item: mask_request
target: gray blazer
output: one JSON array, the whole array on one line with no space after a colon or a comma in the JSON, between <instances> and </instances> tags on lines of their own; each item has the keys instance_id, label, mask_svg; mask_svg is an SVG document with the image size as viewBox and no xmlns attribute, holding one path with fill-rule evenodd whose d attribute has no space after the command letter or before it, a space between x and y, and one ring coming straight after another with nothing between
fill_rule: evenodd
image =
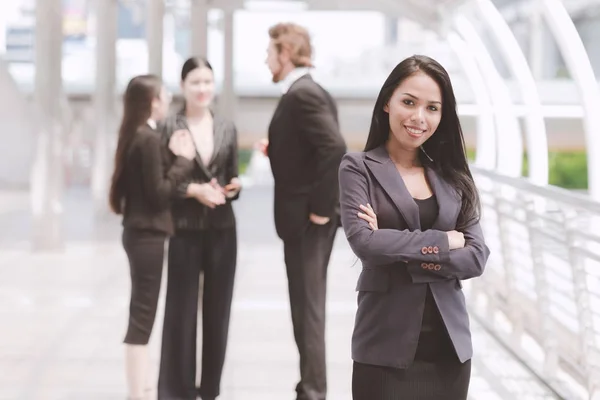
<instances>
[{"instance_id":1,"label":"gray blazer","mask_svg":"<svg viewBox=\"0 0 600 400\"><path fill-rule=\"evenodd\" d=\"M346 237L355 254L361 259L363 267L357 284L358 306L352 342L352 358L358 362L404 369L412 364L418 343L427 289L429 285L459 359L464 362L472 357L472 345L465 299L460 281L482 275L489 253L479 223L474 223L463 231L466 243L464 248L450 251L446 232L455 229L462 201L458 193L432 169L427 168L426 175L439 204L439 215L432 229L421 232L418 207L405 186L384 146L364 153L350 153L344 156L339 171L341 218ZM371 204L377 214L379 230L373 232L366 222L358 217L359 205Z\"/></svg>"}]
</instances>

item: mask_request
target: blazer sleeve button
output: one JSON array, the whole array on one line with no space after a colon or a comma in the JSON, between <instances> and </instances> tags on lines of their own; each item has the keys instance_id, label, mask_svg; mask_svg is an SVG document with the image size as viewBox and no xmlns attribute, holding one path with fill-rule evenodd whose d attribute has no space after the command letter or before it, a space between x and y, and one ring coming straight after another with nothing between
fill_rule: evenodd
<instances>
[{"instance_id":1,"label":"blazer sleeve button","mask_svg":"<svg viewBox=\"0 0 600 400\"><path fill-rule=\"evenodd\" d=\"M431 264L428 264L428 269L433 270L435 266L433 263L429 263Z\"/></svg>"},{"instance_id":2,"label":"blazer sleeve button","mask_svg":"<svg viewBox=\"0 0 600 400\"><path fill-rule=\"evenodd\" d=\"M429 254L432 254L433 252L433 248L434 247L430 246L427 248Z\"/></svg>"},{"instance_id":3,"label":"blazer sleeve button","mask_svg":"<svg viewBox=\"0 0 600 400\"><path fill-rule=\"evenodd\" d=\"M428 269L428 264L426 263L422 263L421 266L423 269Z\"/></svg>"},{"instance_id":4,"label":"blazer sleeve button","mask_svg":"<svg viewBox=\"0 0 600 400\"><path fill-rule=\"evenodd\" d=\"M437 264L434 266L434 268L437 272L438 271L441 269L441 265Z\"/></svg>"},{"instance_id":5,"label":"blazer sleeve button","mask_svg":"<svg viewBox=\"0 0 600 400\"><path fill-rule=\"evenodd\" d=\"M426 247L422 247L421 251L423 255L429 254L428 253L428 248Z\"/></svg>"},{"instance_id":6,"label":"blazer sleeve button","mask_svg":"<svg viewBox=\"0 0 600 400\"><path fill-rule=\"evenodd\" d=\"M434 254L438 254L439 252L439 248L438 246L434 246L433 248L433 252Z\"/></svg>"}]
</instances>

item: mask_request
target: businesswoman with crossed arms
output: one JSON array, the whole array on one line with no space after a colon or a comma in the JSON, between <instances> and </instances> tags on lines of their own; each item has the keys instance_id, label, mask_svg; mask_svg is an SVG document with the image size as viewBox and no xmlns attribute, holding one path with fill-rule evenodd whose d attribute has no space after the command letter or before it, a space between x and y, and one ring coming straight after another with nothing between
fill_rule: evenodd
<instances>
[{"instance_id":1,"label":"businesswoman with crossed arms","mask_svg":"<svg viewBox=\"0 0 600 400\"><path fill-rule=\"evenodd\" d=\"M152 330L155 318L161 282L165 239L174 232L170 209L170 200L174 195L178 183L191 175L195 150L191 137L187 131L179 131L172 136L168 147L175 157L172 163L159 133L155 131L157 122L166 116L170 101L170 96L159 77L152 75L144 75L132 78L124 94L124 111L119 134L109 199L112 210L117 214L122 214L124 228L122 238L123 245L129 260L131 281L131 293L129 323L125 339L126 347L126 372L130 400L145 400L152 389L147 389L148 350L147 346Z\"/></svg>"},{"instance_id":2,"label":"businesswoman with crossed arms","mask_svg":"<svg viewBox=\"0 0 600 400\"><path fill-rule=\"evenodd\" d=\"M467 398L471 368L472 346L464 295L460 281L481 276L489 255L479 222L480 204L477 191L467 163L462 132L456 110L456 102L449 76L442 66L427 56L413 56L400 63L391 73L380 92L374 110L365 152L346 154L340 167L340 194L342 222L348 241L364 266L357 284L358 306L352 342L353 371L352 386L353 400L461 400Z\"/></svg>"}]
</instances>

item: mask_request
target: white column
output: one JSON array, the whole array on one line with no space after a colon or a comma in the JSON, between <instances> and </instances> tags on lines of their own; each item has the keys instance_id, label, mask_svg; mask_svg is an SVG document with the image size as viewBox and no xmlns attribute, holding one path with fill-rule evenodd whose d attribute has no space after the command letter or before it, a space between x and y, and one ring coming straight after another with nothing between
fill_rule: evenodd
<instances>
[{"instance_id":1,"label":"white column","mask_svg":"<svg viewBox=\"0 0 600 400\"><path fill-rule=\"evenodd\" d=\"M190 21L191 23L191 37L190 46L191 56L199 56L208 57L208 14L209 8L207 0L192 0Z\"/></svg>"},{"instance_id":2,"label":"white column","mask_svg":"<svg viewBox=\"0 0 600 400\"><path fill-rule=\"evenodd\" d=\"M94 126L95 130L94 151L94 159L92 169L92 191L95 211L97 216L105 215L108 211L108 189L113 165L112 161L114 152L117 126L115 119L116 93L116 52L118 7L117 0L96 0L97 27L96 60L96 69L94 103Z\"/></svg>"},{"instance_id":3,"label":"white column","mask_svg":"<svg viewBox=\"0 0 600 400\"><path fill-rule=\"evenodd\" d=\"M225 8L223 12L224 54L224 74L222 87L218 100L219 109L222 114L233 121L235 121L236 107L236 97L234 89L234 53L233 42L234 14L235 12L233 8Z\"/></svg>"},{"instance_id":4,"label":"white column","mask_svg":"<svg viewBox=\"0 0 600 400\"><path fill-rule=\"evenodd\" d=\"M40 116L40 128L31 180L31 200L33 223L32 245L34 250L60 250L63 246L63 236L61 219L63 208L64 165L63 160L63 131L61 102L62 84L62 0L36 0L35 49L35 100Z\"/></svg>"},{"instance_id":5,"label":"white column","mask_svg":"<svg viewBox=\"0 0 600 400\"><path fill-rule=\"evenodd\" d=\"M146 23L145 25L148 51L148 72L162 77L163 57L164 14L165 10L164 0L147 0L148 11Z\"/></svg>"}]
</instances>

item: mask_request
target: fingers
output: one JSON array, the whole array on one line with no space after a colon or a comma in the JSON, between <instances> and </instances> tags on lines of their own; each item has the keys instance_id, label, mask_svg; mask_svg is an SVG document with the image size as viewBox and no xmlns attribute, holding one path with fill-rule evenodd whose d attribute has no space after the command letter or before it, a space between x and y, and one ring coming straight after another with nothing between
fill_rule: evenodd
<instances>
[{"instance_id":1,"label":"fingers","mask_svg":"<svg viewBox=\"0 0 600 400\"><path fill-rule=\"evenodd\" d=\"M174 153L180 153L184 151L188 151L191 153L191 147L195 150L195 146L193 140L189 131L181 129L174 132L171 136L169 142L169 146L170 150Z\"/></svg>"},{"instance_id":2,"label":"fingers","mask_svg":"<svg viewBox=\"0 0 600 400\"><path fill-rule=\"evenodd\" d=\"M173 132L172 137L182 138L181 137L187 138L191 138L191 136L188 130L184 129L180 129Z\"/></svg>"},{"instance_id":3,"label":"fingers","mask_svg":"<svg viewBox=\"0 0 600 400\"><path fill-rule=\"evenodd\" d=\"M255 143L254 148L260 151L263 155L267 156L268 142L269 144L268 139L262 139Z\"/></svg>"},{"instance_id":4,"label":"fingers","mask_svg":"<svg viewBox=\"0 0 600 400\"><path fill-rule=\"evenodd\" d=\"M360 212L356 215L358 215L358 217L368 222L369 222L373 221L373 217L370 216L366 214Z\"/></svg>"},{"instance_id":5,"label":"fingers","mask_svg":"<svg viewBox=\"0 0 600 400\"><path fill-rule=\"evenodd\" d=\"M377 217L371 205L367 203L367 207L361 204L359 207L363 212L358 212L357 215L360 218L364 220L368 223L370 228L373 230L378 230Z\"/></svg>"},{"instance_id":6,"label":"fingers","mask_svg":"<svg viewBox=\"0 0 600 400\"><path fill-rule=\"evenodd\" d=\"M376 215L373 209L370 204L367 204L367 206L361 205L359 206L361 210L362 210L368 215L373 218L376 218Z\"/></svg>"},{"instance_id":7,"label":"fingers","mask_svg":"<svg viewBox=\"0 0 600 400\"><path fill-rule=\"evenodd\" d=\"M195 148L193 142L189 136L186 131L179 131L173 134L169 142L169 148L174 154L179 155L187 154L188 155L192 154L193 150L195 153Z\"/></svg>"},{"instance_id":8,"label":"fingers","mask_svg":"<svg viewBox=\"0 0 600 400\"><path fill-rule=\"evenodd\" d=\"M370 205L371 204L367 204L367 206L361 205L358 207L365 212L363 213L358 213L359 217L366 220L368 222L375 222L377 221L377 217L374 211Z\"/></svg>"},{"instance_id":9,"label":"fingers","mask_svg":"<svg viewBox=\"0 0 600 400\"><path fill-rule=\"evenodd\" d=\"M227 192L238 190L242 187L241 186L239 183L230 183L224 187L224 190Z\"/></svg>"},{"instance_id":10,"label":"fingers","mask_svg":"<svg viewBox=\"0 0 600 400\"><path fill-rule=\"evenodd\" d=\"M225 204L225 196L219 193L214 195L208 196L204 198L198 198L197 200L199 201L208 207L212 209L216 208L217 206Z\"/></svg>"},{"instance_id":11,"label":"fingers","mask_svg":"<svg viewBox=\"0 0 600 400\"><path fill-rule=\"evenodd\" d=\"M377 222L375 219L367 215L362 213L358 213L358 217L366 221L373 230L376 230Z\"/></svg>"},{"instance_id":12,"label":"fingers","mask_svg":"<svg viewBox=\"0 0 600 400\"><path fill-rule=\"evenodd\" d=\"M212 188L216 190L219 194L224 194L225 192L225 188L222 187L218 182L216 178L213 178L209 183Z\"/></svg>"},{"instance_id":13,"label":"fingers","mask_svg":"<svg viewBox=\"0 0 600 400\"><path fill-rule=\"evenodd\" d=\"M242 186L241 182L239 178L232 178L229 184L228 184L224 187L225 191L231 191L240 190Z\"/></svg>"}]
</instances>

